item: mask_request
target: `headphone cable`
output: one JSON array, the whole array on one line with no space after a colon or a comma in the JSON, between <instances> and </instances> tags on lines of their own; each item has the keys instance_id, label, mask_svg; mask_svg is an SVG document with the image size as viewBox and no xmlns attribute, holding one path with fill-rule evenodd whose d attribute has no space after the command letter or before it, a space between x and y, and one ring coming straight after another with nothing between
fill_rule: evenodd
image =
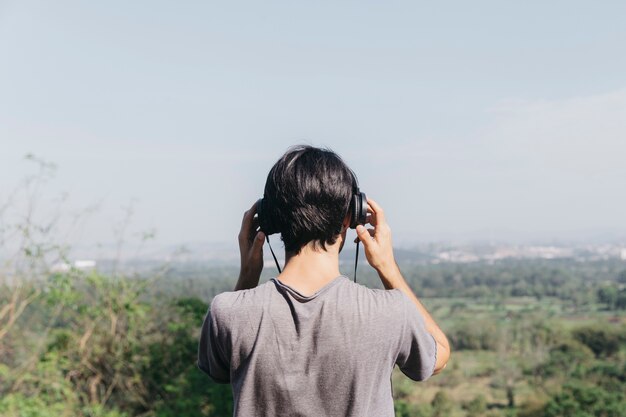
<instances>
[{"instance_id":1,"label":"headphone cable","mask_svg":"<svg viewBox=\"0 0 626 417\"><path fill-rule=\"evenodd\" d=\"M354 281L356 284L357 266L358 262L359 248L360 240L358 240L356 244L356 254L355 258L354 275Z\"/></svg>"},{"instance_id":2,"label":"headphone cable","mask_svg":"<svg viewBox=\"0 0 626 417\"><path fill-rule=\"evenodd\" d=\"M279 264L271 246L270 242L269 235L266 234L266 239L275 262L280 275L281 271L282 272Z\"/></svg>"}]
</instances>

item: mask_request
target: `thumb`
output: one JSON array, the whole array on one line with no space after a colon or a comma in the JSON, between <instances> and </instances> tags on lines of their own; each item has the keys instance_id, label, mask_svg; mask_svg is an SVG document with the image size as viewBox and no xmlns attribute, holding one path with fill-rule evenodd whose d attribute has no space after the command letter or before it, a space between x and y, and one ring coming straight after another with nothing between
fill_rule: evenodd
<instances>
[{"instance_id":1,"label":"thumb","mask_svg":"<svg viewBox=\"0 0 626 417\"><path fill-rule=\"evenodd\" d=\"M365 247L368 247L372 242L371 236L368 230L362 225L357 225L356 230L356 232L360 241L362 242Z\"/></svg>"}]
</instances>

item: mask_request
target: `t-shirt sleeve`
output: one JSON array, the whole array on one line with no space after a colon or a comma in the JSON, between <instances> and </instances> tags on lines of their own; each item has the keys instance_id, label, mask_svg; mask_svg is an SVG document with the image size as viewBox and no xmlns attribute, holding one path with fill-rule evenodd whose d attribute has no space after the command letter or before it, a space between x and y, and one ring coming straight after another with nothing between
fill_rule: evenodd
<instances>
[{"instance_id":1,"label":"t-shirt sleeve","mask_svg":"<svg viewBox=\"0 0 626 417\"><path fill-rule=\"evenodd\" d=\"M205 372L214 380L219 383L230 383L230 378L229 355L226 355L223 347L225 339L224 329L220 329L218 317L219 313L219 309L216 302L217 296L213 301L204 321L201 332L197 364L200 369Z\"/></svg>"},{"instance_id":2,"label":"t-shirt sleeve","mask_svg":"<svg viewBox=\"0 0 626 417\"><path fill-rule=\"evenodd\" d=\"M403 317L402 321L401 334L398 353L396 363L405 375L415 381L421 381L430 377L433 373L436 362L436 342L433 336L426 330L424 318L417 308L405 294L401 292L401 313Z\"/></svg>"}]
</instances>

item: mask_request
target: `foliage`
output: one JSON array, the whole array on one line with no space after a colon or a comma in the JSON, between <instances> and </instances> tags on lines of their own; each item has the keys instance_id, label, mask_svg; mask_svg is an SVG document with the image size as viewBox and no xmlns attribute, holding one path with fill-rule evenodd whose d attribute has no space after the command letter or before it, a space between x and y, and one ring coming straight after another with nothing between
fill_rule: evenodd
<instances>
[{"instance_id":1,"label":"foliage","mask_svg":"<svg viewBox=\"0 0 626 417\"><path fill-rule=\"evenodd\" d=\"M593 351L596 356L609 356L614 354L620 349L620 337L617 332L605 328L601 328L590 326L589 326L576 329L573 334L574 338L588 347Z\"/></svg>"},{"instance_id":2,"label":"foliage","mask_svg":"<svg viewBox=\"0 0 626 417\"><path fill-rule=\"evenodd\" d=\"M484 395L480 394L468 403L465 407L467 411L467 417L479 417L483 415L487 410L487 400Z\"/></svg>"},{"instance_id":3,"label":"foliage","mask_svg":"<svg viewBox=\"0 0 626 417\"><path fill-rule=\"evenodd\" d=\"M395 415L397 417L432 417L432 409L429 404L414 404L404 400L399 400L394 403Z\"/></svg>"},{"instance_id":4,"label":"foliage","mask_svg":"<svg viewBox=\"0 0 626 417\"><path fill-rule=\"evenodd\" d=\"M10 300L27 300L22 311L9 327L4 320L5 335L0 341L0 416L130 417L135 416L232 416L232 397L230 386L215 384L196 367L198 332L208 306L205 302L184 291L178 293L162 292L165 284L153 279L112 277L72 270L62 274L52 274L43 282L25 284L19 287L4 286L0 294L1 306L11 305L15 312L20 304ZM626 365L622 351L625 342L623 325L597 321L565 329L559 327L559 321L545 321L528 306L519 315L504 301L496 308L477 315L468 311L489 306L451 300L447 303L454 318L451 335L456 351L489 352L493 360L473 375L463 370L467 365L458 359L440 376L433 377L423 385L437 389L428 400L416 401L415 393L421 386L403 378L394 383L396 416L503 416L518 412L519 416L598 415L613 416L623 406L626 383ZM468 384L474 378L489 379L483 393L464 399L452 395L450 389ZM535 393L550 392L547 397L540 397L530 406L531 397L521 388L527 383L536 388ZM517 399L515 403L506 400L507 396ZM446 312L434 308L441 315Z\"/></svg>"},{"instance_id":5,"label":"foliage","mask_svg":"<svg viewBox=\"0 0 626 417\"><path fill-rule=\"evenodd\" d=\"M175 300L146 299L150 280L107 278L97 274L81 275L75 271L71 274L51 276L30 306L37 318L53 317L49 322L29 322L30 328L16 326L3 350L2 378L0 384L0 415L39 416L56 415L118 417L139 415L160 417L186 415L217 416L232 414L230 386L213 384L195 365L197 356L197 332L208 306L196 298L187 298ZM16 346L30 346L30 351L15 354ZM43 335L38 343L28 343L38 333ZM8 293L16 289L4 288Z\"/></svg>"},{"instance_id":6,"label":"foliage","mask_svg":"<svg viewBox=\"0 0 626 417\"><path fill-rule=\"evenodd\" d=\"M595 417L599 416L606 417L622 417L626 406L626 398L623 392L609 392L599 387L588 385L577 381L575 382L566 384L561 392L557 394L548 402L543 413L543 417Z\"/></svg>"},{"instance_id":7,"label":"foliage","mask_svg":"<svg viewBox=\"0 0 626 417\"><path fill-rule=\"evenodd\" d=\"M442 390L437 392L433 399L431 403L432 409L433 410L432 417L450 417L454 408L454 403L450 397L449 394Z\"/></svg>"}]
</instances>

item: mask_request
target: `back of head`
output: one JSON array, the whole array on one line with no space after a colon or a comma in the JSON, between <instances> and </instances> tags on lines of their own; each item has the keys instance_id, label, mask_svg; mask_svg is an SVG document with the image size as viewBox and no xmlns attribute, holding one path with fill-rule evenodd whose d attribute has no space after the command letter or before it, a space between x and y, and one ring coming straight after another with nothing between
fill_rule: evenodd
<instances>
[{"instance_id":1,"label":"back of head","mask_svg":"<svg viewBox=\"0 0 626 417\"><path fill-rule=\"evenodd\" d=\"M291 148L277 161L268 174L265 187L264 196L268 209L266 214L281 234L287 252L299 253L300 249L311 241L315 241L325 250L327 244L334 244L342 229L343 223L348 213L351 197L357 188L356 179L353 173L340 157L331 150L304 145L300 145Z\"/></svg>"}]
</instances>

